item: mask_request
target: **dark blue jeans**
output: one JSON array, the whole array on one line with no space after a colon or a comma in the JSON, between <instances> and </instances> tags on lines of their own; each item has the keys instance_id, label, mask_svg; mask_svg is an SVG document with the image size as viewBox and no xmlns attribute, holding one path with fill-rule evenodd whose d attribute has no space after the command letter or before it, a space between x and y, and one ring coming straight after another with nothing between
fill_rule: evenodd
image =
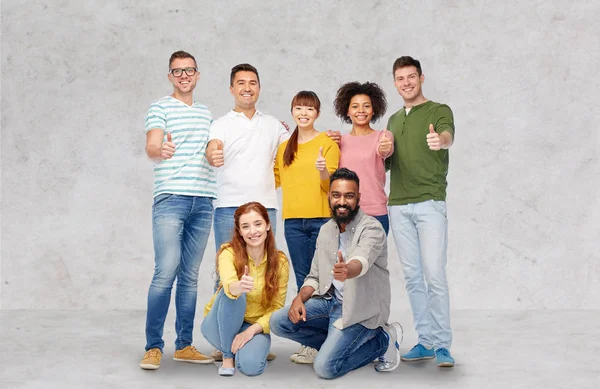
<instances>
[{"instance_id":1,"label":"dark blue jeans","mask_svg":"<svg viewBox=\"0 0 600 389\"><path fill-rule=\"evenodd\" d=\"M380 222L383 227L387 237L388 233L389 233L389 218L387 214L383 215L377 216L372 216L375 218Z\"/></svg>"},{"instance_id":2,"label":"dark blue jeans","mask_svg":"<svg viewBox=\"0 0 600 389\"><path fill-rule=\"evenodd\" d=\"M327 222L330 218L293 218L291 219L286 219L284 223L284 234L294 271L298 290L300 289L304 282L304 280L309 273L316 246L316 242L321 226Z\"/></svg>"}]
</instances>

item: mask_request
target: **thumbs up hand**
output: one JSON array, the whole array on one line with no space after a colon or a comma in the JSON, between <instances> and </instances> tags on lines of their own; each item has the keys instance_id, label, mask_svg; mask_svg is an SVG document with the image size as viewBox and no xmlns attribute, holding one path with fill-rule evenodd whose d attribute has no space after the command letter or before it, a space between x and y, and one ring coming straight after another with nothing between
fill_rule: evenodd
<instances>
[{"instance_id":1,"label":"thumbs up hand","mask_svg":"<svg viewBox=\"0 0 600 389\"><path fill-rule=\"evenodd\" d=\"M167 141L162 143L160 156L162 160L171 159L174 154L176 147L176 146L172 141L171 133L169 131L167 134Z\"/></svg>"},{"instance_id":2,"label":"thumbs up hand","mask_svg":"<svg viewBox=\"0 0 600 389\"><path fill-rule=\"evenodd\" d=\"M218 139L215 140L215 141L217 145L217 148L213 150L210 156L211 160L211 165L216 166L214 167L219 167L224 165L224 154L223 149L224 145L222 141Z\"/></svg>"},{"instance_id":3,"label":"thumbs up hand","mask_svg":"<svg viewBox=\"0 0 600 389\"><path fill-rule=\"evenodd\" d=\"M316 169L319 171L325 171L326 167L326 160L323 156L323 147L320 147L319 152L319 154L316 160Z\"/></svg>"},{"instance_id":4,"label":"thumbs up hand","mask_svg":"<svg viewBox=\"0 0 600 389\"><path fill-rule=\"evenodd\" d=\"M433 124L429 124L429 132L426 137L428 146L430 150L436 151L441 149L442 143L439 135L434 129L434 128Z\"/></svg>"},{"instance_id":5,"label":"thumbs up hand","mask_svg":"<svg viewBox=\"0 0 600 389\"><path fill-rule=\"evenodd\" d=\"M390 154L393 145L392 142L386 135L387 130L384 130L384 132L381 136L379 142L378 151L379 155L383 156L387 156Z\"/></svg>"},{"instance_id":6,"label":"thumbs up hand","mask_svg":"<svg viewBox=\"0 0 600 389\"><path fill-rule=\"evenodd\" d=\"M250 292L254 287L254 282L253 278L249 274L249 269L247 265L246 265L244 270L244 274L242 276L240 280L240 288L242 293Z\"/></svg>"},{"instance_id":7,"label":"thumbs up hand","mask_svg":"<svg viewBox=\"0 0 600 389\"><path fill-rule=\"evenodd\" d=\"M343 282L348 278L348 270L347 265L344 261L341 251L338 250L337 255L338 259L333 268L334 279Z\"/></svg>"}]
</instances>

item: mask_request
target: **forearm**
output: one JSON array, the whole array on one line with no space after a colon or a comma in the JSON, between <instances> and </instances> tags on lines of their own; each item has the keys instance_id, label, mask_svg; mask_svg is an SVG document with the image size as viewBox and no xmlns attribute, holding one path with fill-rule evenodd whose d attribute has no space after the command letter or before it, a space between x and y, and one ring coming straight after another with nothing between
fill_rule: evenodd
<instances>
[{"instance_id":1,"label":"forearm","mask_svg":"<svg viewBox=\"0 0 600 389\"><path fill-rule=\"evenodd\" d=\"M355 259L349 261L346 265L348 270L347 277L349 279L354 278L359 276L362 270L363 266L363 265L359 260Z\"/></svg>"},{"instance_id":2,"label":"forearm","mask_svg":"<svg viewBox=\"0 0 600 389\"><path fill-rule=\"evenodd\" d=\"M313 287L309 286L303 286L300 290L298 294L295 298L295 299L299 299L303 303L307 301L311 297L315 290Z\"/></svg>"},{"instance_id":3,"label":"forearm","mask_svg":"<svg viewBox=\"0 0 600 389\"><path fill-rule=\"evenodd\" d=\"M441 148L444 149L449 149L452 145L453 141L451 133L447 131L444 131L439 135L441 143Z\"/></svg>"},{"instance_id":4,"label":"forearm","mask_svg":"<svg viewBox=\"0 0 600 389\"><path fill-rule=\"evenodd\" d=\"M162 160L161 155L161 146L159 145L151 144L147 144L145 150L147 155L149 159L155 162L161 161Z\"/></svg>"},{"instance_id":5,"label":"forearm","mask_svg":"<svg viewBox=\"0 0 600 389\"><path fill-rule=\"evenodd\" d=\"M241 286L241 282L239 281L234 281L230 283L228 288L229 292L229 294L235 297L237 297L243 293Z\"/></svg>"},{"instance_id":6,"label":"forearm","mask_svg":"<svg viewBox=\"0 0 600 389\"><path fill-rule=\"evenodd\" d=\"M263 332L263 326L259 323L258 322L253 324L244 331L248 331L254 335L258 334Z\"/></svg>"}]
</instances>

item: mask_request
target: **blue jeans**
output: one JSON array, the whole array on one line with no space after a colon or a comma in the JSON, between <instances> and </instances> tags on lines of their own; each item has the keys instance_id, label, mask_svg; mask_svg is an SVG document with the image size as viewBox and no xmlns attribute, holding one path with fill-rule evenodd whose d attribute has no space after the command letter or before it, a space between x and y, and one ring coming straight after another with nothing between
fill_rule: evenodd
<instances>
[{"instance_id":1,"label":"blue jeans","mask_svg":"<svg viewBox=\"0 0 600 389\"><path fill-rule=\"evenodd\" d=\"M192 335L196 306L198 273L210 232L213 208L211 198L170 194L163 194L155 197L153 207L153 238L155 257L155 268L148 294L148 307L146 321L146 349L159 348L162 352L164 345L162 335L171 297L171 290L176 277L177 285L175 297L176 313L176 321L175 325L177 337L175 343L177 351L192 344Z\"/></svg>"},{"instance_id":2,"label":"blue jeans","mask_svg":"<svg viewBox=\"0 0 600 389\"><path fill-rule=\"evenodd\" d=\"M215 243L215 246L217 253L223 243L231 242L233 232L235 227L234 222L234 214L238 207L219 207L214 210L214 218L213 222ZM273 208L268 208L267 210L272 230L275 235L276 233L277 211ZM220 281L218 273L216 273L214 289L215 293L218 288Z\"/></svg>"},{"instance_id":3,"label":"blue jeans","mask_svg":"<svg viewBox=\"0 0 600 389\"><path fill-rule=\"evenodd\" d=\"M312 297L305 303L306 311L306 322L300 321L294 325L288 318L289 306L276 311L272 316L270 322L271 332L276 335L319 350L313 365L314 370L319 377L327 379L336 378L370 363L375 359L385 354L389 343L388 337L381 327L374 329L369 329L357 323L341 330L333 326L333 323L342 316L342 303L335 298Z\"/></svg>"},{"instance_id":4,"label":"blue jeans","mask_svg":"<svg viewBox=\"0 0 600 389\"><path fill-rule=\"evenodd\" d=\"M321 226L327 222L330 218L293 218L284 220L284 234L294 271L298 291L300 290L308 273L309 273L316 246L316 242Z\"/></svg>"},{"instance_id":5,"label":"blue jeans","mask_svg":"<svg viewBox=\"0 0 600 389\"><path fill-rule=\"evenodd\" d=\"M389 233L389 218L387 214L383 215L377 216L372 216L380 222L383 227L387 237L388 233Z\"/></svg>"},{"instance_id":6,"label":"blue jeans","mask_svg":"<svg viewBox=\"0 0 600 389\"><path fill-rule=\"evenodd\" d=\"M246 294L242 294L236 299L230 299L221 288L214 302L212 309L204 319L201 326L201 331L204 336L214 347L222 352L224 358L233 358L234 354L231 352L231 348L233 340L237 334L247 329L251 324L244 321L244 317L246 309ZM258 333L235 354L235 362L238 370L244 374L250 376L260 375L264 370L267 364L266 359L270 349L271 338L269 334Z\"/></svg>"},{"instance_id":7,"label":"blue jeans","mask_svg":"<svg viewBox=\"0 0 600 389\"><path fill-rule=\"evenodd\" d=\"M403 271L406 284L406 288L411 306L415 328L419 337L418 342L426 347L445 348L450 349L452 338L450 323L449 293L445 270L447 259L447 236L448 224L446 214L446 202L429 200L427 201L398 206L390 206L390 218L393 235Z\"/></svg>"}]
</instances>

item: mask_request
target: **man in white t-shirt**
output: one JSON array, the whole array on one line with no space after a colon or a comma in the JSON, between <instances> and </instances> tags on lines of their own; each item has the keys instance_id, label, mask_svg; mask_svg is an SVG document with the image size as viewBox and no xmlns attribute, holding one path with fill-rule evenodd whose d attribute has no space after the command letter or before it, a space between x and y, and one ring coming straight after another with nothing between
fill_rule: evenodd
<instances>
[{"instance_id":1,"label":"man in white t-shirt","mask_svg":"<svg viewBox=\"0 0 600 389\"><path fill-rule=\"evenodd\" d=\"M274 160L279 144L289 138L289 133L279 120L256 109L256 105L260 92L260 80L256 68L249 64L239 64L232 68L230 76L230 91L235 101L234 109L212 123L206 154L207 159L212 166L217 167L217 195L213 222L216 250L231 239L234 224L233 215L238 206L251 201L258 201L267 208L271 225L274 231L276 227L276 210L278 205L273 172Z\"/></svg>"}]
</instances>

